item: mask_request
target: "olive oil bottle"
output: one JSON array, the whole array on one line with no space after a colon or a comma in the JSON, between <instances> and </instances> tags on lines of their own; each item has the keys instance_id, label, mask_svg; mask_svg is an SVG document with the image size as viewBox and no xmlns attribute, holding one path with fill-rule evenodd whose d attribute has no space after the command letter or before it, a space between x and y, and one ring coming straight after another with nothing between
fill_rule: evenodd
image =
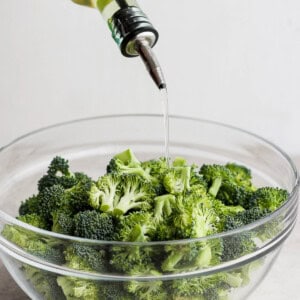
<instances>
[{"instance_id":1,"label":"olive oil bottle","mask_svg":"<svg viewBox=\"0 0 300 300\"><path fill-rule=\"evenodd\" d=\"M114 39L123 55L127 57L131 57L140 56L145 64L148 71L158 88L162 89L166 88L166 84L164 78L161 68L153 52L152 48L156 43L158 39L158 33L145 14L140 8L135 0L71 0L75 3L97 9L99 10L107 23Z\"/></svg>"}]
</instances>

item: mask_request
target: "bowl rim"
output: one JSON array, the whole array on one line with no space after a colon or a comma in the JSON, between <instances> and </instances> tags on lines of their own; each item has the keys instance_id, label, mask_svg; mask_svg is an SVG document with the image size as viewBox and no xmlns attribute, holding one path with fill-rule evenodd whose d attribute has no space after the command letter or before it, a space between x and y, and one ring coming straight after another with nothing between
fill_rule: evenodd
<instances>
[{"instance_id":1,"label":"bowl rim","mask_svg":"<svg viewBox=\"0 0 300 300\"><path fill-rule=\"evenodd\" d=\"M10 215L0 210L0 220L4 219L7 223L19 226L38 234L64 240L70 240L83 243L97 245L131 245L142 246L171 245L198 242L225 237L254 229L263 225L279 215L289 206L291 205L292 200L296 197L300 183L298 171L293 161L286 152L272 142L259 135L235 126L216 121L181 115L176 115L170 114L169 116L170 120L175 119L204 123L229 129L248 135L263 142L278 152L287 161L293 172L294 178L294 184L286 202L279 208L265 217L254 222L232 230L203 237L190 239L186 239L163 241L135 242L126 242L114 241L96 240L71 236L66 235L38 228L18 220ZM2 151L6 150L10 147L23 140L34 135L48 130L83 122L93 121L103 119L142 117L162 118L163 114L136 114L110 114L77 119L58 123L43 127L20 136L4 146L0 148L0 156Z\"/></svg>"}]
</instances>

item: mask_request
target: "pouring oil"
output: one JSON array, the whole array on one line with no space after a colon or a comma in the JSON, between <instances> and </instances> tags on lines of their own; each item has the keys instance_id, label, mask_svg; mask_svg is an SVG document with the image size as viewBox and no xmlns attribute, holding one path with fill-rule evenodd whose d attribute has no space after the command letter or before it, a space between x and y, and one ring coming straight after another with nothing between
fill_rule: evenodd
<instances>
[{"instance_id":1,"label":"pouring oil","mask_svg":"<svg viewBox=\"0 0 300 300\"><path fill-rule=\"evenodd\" d=\"M164 155L168 165L169 165L170 158L169 145L170 136L169 131L169 110L168 95L167 88L162 88L161 90L160 88L161 99L163 115L164 135Z\"/></svg>"}]
</instances>

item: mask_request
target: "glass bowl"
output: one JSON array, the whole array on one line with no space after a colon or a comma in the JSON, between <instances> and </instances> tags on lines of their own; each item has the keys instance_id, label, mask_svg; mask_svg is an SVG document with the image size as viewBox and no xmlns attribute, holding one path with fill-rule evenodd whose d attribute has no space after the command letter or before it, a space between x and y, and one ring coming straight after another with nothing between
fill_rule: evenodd
<instances>
[{"instance_id":1,"label":"glass bowl","mask_svg":"<svg viewBox=\"0 0 300 300\"><path fill-rule=\"evenodd\" d=\"M170 157L183 156L192 164L236 162L245 165L252 170L253 179L256 186L269 185L287 189L289 193L288 201L280 208L265 218L243 227L224 233L202 238L163 242L133 243L88 240L49 232L28 225L15 219L21 201L35 193L37 180L44 174L51 159L57 155L69 159L73 171L83 171L95 178L104 173L108 162L113 155L130 147L139 159L144 160L164 156L164 124L162 115L112 115L86 119L60 124L36 131L20 138L0 150L0 232L7 226L12 226L24 232L24 237L32 237L44 243L53 245L62 252L69 245L83 244L105 254L108 261L111 253L135 253L137 258L141 253L145 253L159 266L170 254L179 255L193 251L213 256L214 245L247 236L257 244L254 252L239 256L232 255L232 259L207 265L199 263L198 267L186 265L178 269L155 272L138 269L133 260L131 263L136 275L129 275L115 268L108 268L100 272L67 268L61 263L54 262L50 257L41 257L26 252L0 234L0 243L1 257L7 269L18 284L31 299L65 299L56 284L68 279L72 285L79 285L74 299L93 299L81 293L80 284L92 285L100 289L104 288L116 296L107 297L99 294L99 299L131 299L116 293L125 287L142 291L150 289L152 294L133 298L132 299L204 299L211 300L208 289L200 291L199 282L216 289L216 277L220 280L217 299L245 299L259 284L270 269L280 251L282 244L292 231L296 220L299 179L295 166L288 156L276 146L262 138L243 130L219 123L192 118L174 116L170 116ZM52 284L57 294L42 296L35 287ZM185 294L186 285L194 286L195 294ZM155 291L163 288L165 295L156 296ZM210 245L211 252L204 251ZM27 280L29 274L34 280Z\"/></svg>"}]
</instances>

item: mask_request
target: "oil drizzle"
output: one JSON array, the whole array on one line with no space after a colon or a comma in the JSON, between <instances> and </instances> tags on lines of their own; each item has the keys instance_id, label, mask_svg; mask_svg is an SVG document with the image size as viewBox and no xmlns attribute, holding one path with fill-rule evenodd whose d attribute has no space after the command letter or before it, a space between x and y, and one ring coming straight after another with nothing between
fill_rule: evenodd
<instances>
[{"instance_id":1,"label":"oil drizzle","mask_svg":"<svg viewBox=\"0 0 300 300\"><path fill-rule=\"evenodd\" d=\"M164 133L164 155L168 165L169 165L170 156L169 147L169 137L170 139L169 132L169 110L168 95L167 88L162 88L164 89L160 89L162 106L163 112Z\"/></svg>"}]
</instances>

